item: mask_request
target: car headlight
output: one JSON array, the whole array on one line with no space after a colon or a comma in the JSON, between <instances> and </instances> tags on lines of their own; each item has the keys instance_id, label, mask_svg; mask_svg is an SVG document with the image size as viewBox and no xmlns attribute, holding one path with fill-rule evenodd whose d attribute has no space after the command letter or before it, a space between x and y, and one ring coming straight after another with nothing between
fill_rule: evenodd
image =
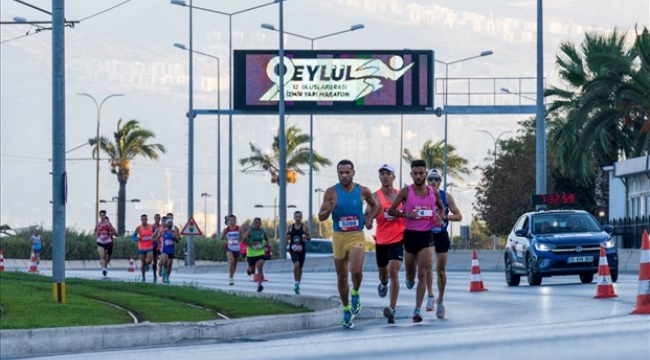
<instances>
[{"instance_id":1,"label":"car headlight","mask_svg":"<svg viewBox=\"0 0 650 360\"><path fill-rule=\"evenodd\" d=\"M606 241L602 243L601 244L601 245L608 249L611 248L615 247L615 243L614 240L611 239Z\"/></svg>"},{"instance_id":2,"label":"car headlight","mask_svg":"<svg viewBox=\"0 0 650 360\"><path fill-rule=\"evenodd\" d=\"M539 251L549 251L553 248L551 245L542 243L535 243L535 249Z\"/></svg>"}]
</instances>

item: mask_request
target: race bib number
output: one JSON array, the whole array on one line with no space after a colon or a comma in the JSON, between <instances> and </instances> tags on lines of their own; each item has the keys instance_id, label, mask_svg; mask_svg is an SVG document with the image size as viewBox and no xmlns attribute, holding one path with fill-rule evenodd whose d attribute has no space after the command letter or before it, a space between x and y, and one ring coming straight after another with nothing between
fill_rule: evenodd
<instances>
[{"instance_id":1,"label":"race bib number","mask_svg":"<svg viewBox=\"0 0 650 360\"><path fill-rule=\"evenodd\" d=\"M302 252L303 248L303 245L301 244L292 244L291 249L294 252Z\"/></svg>"},{"instance_id":2,"label":"race bib number","mask_svg":"<svg viewBox=\"0 0 650 360\"><path fill-rule=\"evenodd\" d=\"M228 232L226 236L229 250L238 251L240 250L239 237L239 233L237 232Z\"/></svg>"},{"instance_id":3,"label":"race bib number","mask_svg":"<svg viewBox=\"0 0 650 360\"><path fill-rule=\"evenodd\" d=\"M262 244L258 242L257 242L252 245L253 249L259 250L263 248Z\"/></svg>"},{"instance_id":4,"label":"race bib number","mask_svg":"<svg viewBox=\"0 0 650 360\"><path fill-rule=\"evenodd\" d=\"M166 239L164 242L164 245L167 246L172 246L174 245L174 241L170 239Z\"/></svg>"},{"instance_id":5,"label":"race bib number","mask_svg":"<svg viewBox=\"0 0 650 360\"><path fill-rule=\"evenodd\" d=\"M143 241L152 241L152 236L144 236L143 239Z\"/></svg>"},{"instance_id":6,"label":"race bib number","mask_svg":"<svg viewBox=\"0 0 650 360\"><path fill-rule=\"evenodd\" d=\"M359 220L358 216L343 216L339 218L339 230L342 231L355 231L359 230Z\"/></svg>"},{"instance_id":7,"label":"race bib number","mask_svg":"<svg viewBox=\"0 0 650 360\"><path fill-rule=\"evenodd\" d=\"M385 210L384 215L384 219L388 221L392 221L396 218L393 216L389 215L388 210Z\"/></svg>"},{"instance_id":8,"label":"race bib number","mask_svg":"<svg viewBox=\"0 0 650 360\"><path fill-rule=\"evenodd\" d=\"M415 210L417 215L415 219L430 220L433 216L433 212L432 207L428 206L415 206L414 209Z\"/></svg>"},{"instance_id":9,"label":"race bib number","mask_svg":"<svg viewBox=\"0 0 650 360\"><path fill-rule=\"evenodd\" d=\"M106 232L101 232L99 236L101 237L99 238L105 239L109 237L109 234Z\"/></svg>"}]
</instances>

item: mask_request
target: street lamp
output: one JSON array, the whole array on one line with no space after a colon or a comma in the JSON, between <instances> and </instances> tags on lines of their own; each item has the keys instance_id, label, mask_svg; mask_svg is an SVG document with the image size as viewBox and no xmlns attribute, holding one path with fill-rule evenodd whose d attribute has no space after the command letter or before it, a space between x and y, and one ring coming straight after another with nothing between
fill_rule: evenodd
<instances>
[{"instance_id":1,"label":"street lamp","mask_svg":"<svg viewBox=\"0 0 650 360\"><path fill-rule=\"evenodd\" d=\"M99 195L100 173L100 132L101 110L103 105L109 98L121 96L126 96L123 94L113 94L106 97L98 104L95 98L91 95L87 93L80 93L77 95L89 97L94 103L96 107L96 162L96 179L95 210L95 224L99 223L98 222L99 204Z\"/></svg>"},{"instance_id":2,"label":"street lamp","mask_svg":"<svg viewBox=\"0 0 650 360\"><path fill-rule=\"evenodd\" d=\"M488 50L483 51L477 55L457 60L446 62L436 59L435 58L435 62L445 65L445 87L443 100L444 108L444 142L443 185L443 190L446 190L447 184L447 175L448 153L447 145L448 139L448 113L447 109L448 101L448 71L449 65L462 62L481 57L492 55L494 51Z\"/></svg>"},{"instance_id":3,"label":"street lamp","mask_svg":"<svg viewBox=\"0 0 650 360\"><path fill-rule=\"evenodd\" d=\"M501 88L500 90L505 93L517 96L522 99L526 99L534 102L537 100L530 97L524 95L518 92L514 92L507 88Z\"/></svg>"},{"instance_id":4,"label":"street lamp","mask_svg":"<svg viewBox=\"0 0 650 360\"><path fill-rule=\"evenodd\" d=\"M212 196L209 193L205 192L204 192L200 194L202 195L200 196L204 198L204 233L206 237L208 237L207 226L207 198ZM217 217L217 222L219 222L219 217Z\"/></svg>"},{"instance_id":5,"label":"street lamp","mask_svg":"<svg viewBox=\"0 0 650 360\"><path fill-rule=\"evenodd\" d=\"M233 87L232 64L232 17L236 15L278 3L281 0L275 0L271 2L248 8L230 13L191 5L191 0L189 6L184 0L172 0L170 4L187 7L193 9L201 10L222 15L228 16L229 20L229 48L228 52L229 64L229 107L230 111L228 117L229 130L228 131L229 144L228 153L228 213L233 214L233 128L232 116L233 98ZM193 27L191 15L190 14L190 35ZM189 50L191 55L193 51L191 40ZM190 60L190 68L193 66Z\"/></svg>"},{"instance_id":6,"label":"street lamp","mask_svg":"<svg viewBox=\"0 0 650 360\"><path fill-rule=\"evenodd\" d=\"M221 131L220 110L217 113L217 201L217 207L216 212L217 220L221 219ZM220 58L212 55L195 50L190 50L193 52L208 57L212 58L217 60L217 110L221 109L221 104L220 65ZM174 43L174 47L184 50L190 51L184 44L178 43ZM217 234L221 234L221 222L217 221Z\"/></svg>"},{"instance_id":7,"label":"street lamp","mask_svg":"<svg viewBox=\"0 0 650 360\"><path fill-rule=\"evenodd\" d=\"M513 132L511 131L505 131L501 133L495 138L492 134L492 133L486 130L482 130L478 129L476 131L485 133L489 135L492 139L494 143L494 154L493 152L494 160L494 169L496 169L497 155L497 146L498 142L502 135Z\"/></svg>"},{"instance_id":8,"label":"street lamp","mask_svg":"<svg viewBox=\"0 0 650 360\"><path fill-rule=\"evenodd\" d=\"M325 191L325 190L321 188L318 188L314 190L314 193L318 193L318 194L326 192ZM319 222L318 237L321 237L321 233L322 227L320 219ZM318 208L320 212L321 202L321 196L319 195L317 195L318 201Z\"/></svg>"},{"instance_id":9,"label":"street lamp","mask_svg":"<svg viewBox=\"0 0 650 360\"><path fill-rule=\"evenodd\" d=\"M277 214L277 210L279 206L277 204L277 198L274 198L274 204L272 205L255 204L253 208L266 208L271 207L274 209L274 213L273 217L274 221L274 236L277 240L278 238L278 233ZM288 208L295 208L298 206L291 204L286 207Z\"/></svg>"},{"instance_id":10,"label":"street lamp","mask_svg":"<svg viewBox=\"0 0 650 360\"><path fill-rule=\"evenodd\" d=\"M308 205L308 224L310 232L313 232L313 190L313 114L310 114L310 120L309 159L309 188L308 192L309 196ZM347 29L323 35L315 37L310 37L291 32L285 30L284 33L303 39L309 40L311 44L311 50L314 51L314 41L337 35L362 29L364 28L364 24L356 24L351 26ZM275 25L263 23L261 27L268 30L275 31L280 31L273 26Z\"/></svg>"}]
</instances>

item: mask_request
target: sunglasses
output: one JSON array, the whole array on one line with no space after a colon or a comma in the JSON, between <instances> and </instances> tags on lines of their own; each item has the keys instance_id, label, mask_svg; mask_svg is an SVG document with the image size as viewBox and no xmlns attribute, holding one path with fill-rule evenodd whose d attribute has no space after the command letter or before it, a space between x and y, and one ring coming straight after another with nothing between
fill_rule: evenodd
<instances>
[{"instance_id":1,"label":"sunglasses","mask_svg":"<svg viewBox=\"0 0 650 360\"><path fill-rule=\"evenodd\" d=\"M440 182L441 180L441 178L439 177L429 177L426 179L430 182Z\"/></svg>"}]
</instances>

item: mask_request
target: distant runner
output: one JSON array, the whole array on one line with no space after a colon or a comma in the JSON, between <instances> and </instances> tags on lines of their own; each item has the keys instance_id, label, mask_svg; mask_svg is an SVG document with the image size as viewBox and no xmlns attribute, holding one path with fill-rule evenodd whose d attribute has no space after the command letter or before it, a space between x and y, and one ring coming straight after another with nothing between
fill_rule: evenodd
<instances>
[{"instance_id":1,"label":"distant runner","mask_svg":"<svg viewBox=\"0 0 650 360\"><path fill-rule=\"evenodd\" d=\"M306 241L312 240L308 229L302 222L302 217L303 215L301 211L294 211L294 223L289 228L286 235L287 241L289 245L289 253L293 264L294 282L294 291L296 294L300 294L300 283L302 275L302 269L305 261L306 251Z\"/></svg>"}]
</instances>

